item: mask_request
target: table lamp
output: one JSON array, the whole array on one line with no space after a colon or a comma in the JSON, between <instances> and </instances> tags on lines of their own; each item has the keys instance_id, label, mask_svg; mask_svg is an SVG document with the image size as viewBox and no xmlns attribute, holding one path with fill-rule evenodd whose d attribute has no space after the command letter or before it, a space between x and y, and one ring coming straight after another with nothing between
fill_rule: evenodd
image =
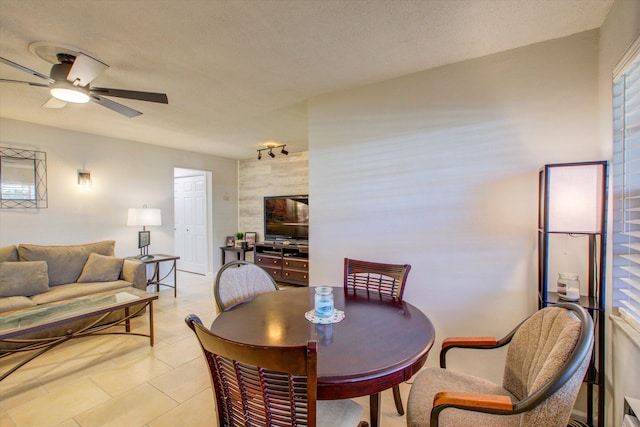
<instances>
[{"instance_id":1,"label":"table lamp","mask_svg":"<svg viewBox=\"0 0 640 427\"><path fill-rule=\"evenodd\" d=\"M127 226L143 226L143 230L138 232L138 246L140 250L140 254L137 258L142 260L147 259L151 259L154 257L148 254L148 248L150 244L150 231L146 231L146 226L161 226L161 210L159 209L146 208L146 206L142 208L128 208L128 215Z\"/></svg>"}]
</instances>

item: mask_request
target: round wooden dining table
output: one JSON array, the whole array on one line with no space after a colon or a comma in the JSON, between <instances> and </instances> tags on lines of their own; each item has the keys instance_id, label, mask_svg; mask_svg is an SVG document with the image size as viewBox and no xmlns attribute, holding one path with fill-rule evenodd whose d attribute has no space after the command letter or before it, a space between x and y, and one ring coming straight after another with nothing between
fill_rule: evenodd
<instances>
[{"instance_id":1,"label":"round wooden dining table","mask_svg":"<svg viewBox=\"0 0 640 427\"><path fill-rule=\"evenodd\" d=\"M333 287L334 307L345 312L345 318L338 323L328 324L313 324L305 318L305 313L314 308L314 288L301 287L260 294L221 313L212 322L211 329L215 334L236 341L254 345L277 346L301 345L310 340L318 341L318 399L323 400L343 399L369 395L371 407L370 427L377 427L380 416L379 393L409 379L424 365L435 338L435 331L432 323L425 314L409 303L378 294Z\"/></svg>"}]
</instances>

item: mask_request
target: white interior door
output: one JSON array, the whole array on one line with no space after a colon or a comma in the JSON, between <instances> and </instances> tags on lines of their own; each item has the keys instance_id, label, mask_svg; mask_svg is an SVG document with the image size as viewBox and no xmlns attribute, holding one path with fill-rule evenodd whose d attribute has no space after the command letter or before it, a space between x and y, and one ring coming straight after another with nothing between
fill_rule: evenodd
<instances>
[{"instance_id":1,"label":"white interior door","mask_svg":"<svg viewBox=\"0 0 640 427\"><path fill-rule=\"evenodd\" d=\"M175 233L176 253L180 258L177 263L177 268L181 270L199 274L206 274L207 263L206 240L207 228L206 213L206 174L193 176L179 177L174 178Z\"/></svg>"}]
</instances>

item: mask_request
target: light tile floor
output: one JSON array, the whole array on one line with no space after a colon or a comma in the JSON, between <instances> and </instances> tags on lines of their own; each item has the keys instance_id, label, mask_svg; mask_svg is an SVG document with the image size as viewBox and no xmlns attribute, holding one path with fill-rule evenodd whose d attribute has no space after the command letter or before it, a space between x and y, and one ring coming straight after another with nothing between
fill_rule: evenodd
<instances>
[{"instance_id":1,"label":"light tile floor","mask_svg":"<svg viewBox=\"0 0 640 427\"><path fill-rule=\"evenodd\" d=\"M184 322L185 315L196 313L206 325L214 319L215 312L211 278L193 274L178 272L178 297L173 299L173 289L162 289L159 300L154 302L155 346L151 347L147 338L136 336L112 335L83 338L66 343L33 360L0 383L0 427L78 427L108 426L121 427L193 427L217 425L212 392L205 362L195 336ZM382 412L381 427L402 427L406 425L405 417L396 413L391 391L384 391L382 398ZM4 371L23 355L18 354L0 360L0 372ZM134 328L148 331L148 315L134 319ZM366 408L363 419L368 420L368 397L354 399ZM405 405L410 386L402 383L401 388Z\"/></svg>"}]
</instances>

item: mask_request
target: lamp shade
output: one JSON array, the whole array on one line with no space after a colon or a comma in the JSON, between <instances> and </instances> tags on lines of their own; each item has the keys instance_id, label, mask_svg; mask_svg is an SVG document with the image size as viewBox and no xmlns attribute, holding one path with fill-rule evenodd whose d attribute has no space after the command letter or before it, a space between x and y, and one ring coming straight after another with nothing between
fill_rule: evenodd
<instances>
[{"instance_id":1,"label":"lamp shade","mask_svg":"<svg viewBox=\"0 0 640 427\"><path fill-rule=\"evenodd\" d=\"M605 170L603 162L592 162L594 163L545 165L547 215L546 232L583 233L602 233L602 217L604 198L604 177Z\"/></svg>"},{"instance_id":2,"label":"lamp shade","mask_svg":"<svg viewBox=\"0 0 640 427\"><path fill-rule=\"evenodd\" d=\"M144 208L128 208L128 216L127 225L132 226L158 226L162 225L161 218L161 209Z\"/></svg>"}]
</instances>

